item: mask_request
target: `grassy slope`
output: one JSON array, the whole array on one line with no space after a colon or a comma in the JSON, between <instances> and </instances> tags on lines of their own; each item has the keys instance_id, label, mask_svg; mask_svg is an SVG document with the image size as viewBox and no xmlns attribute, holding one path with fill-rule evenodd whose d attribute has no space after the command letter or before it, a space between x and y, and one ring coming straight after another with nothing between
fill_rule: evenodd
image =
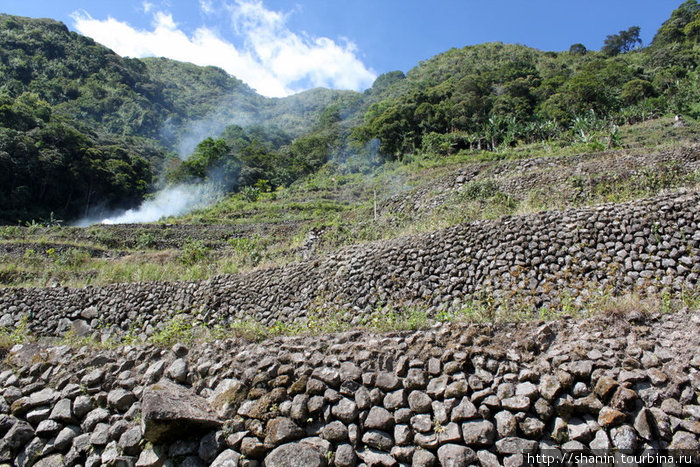
<instances>
[{"instance_id":1,"label":"grassy slope","mask_svg":"<svg viewBox=\"0 0 700 467\"><path fill-rule=\"evenodd\" d=\"M697 169L688 169L673 159L653 167L636 167L634 155L655 152L677 153L679 148L696 147L700 141L700 124L691 121L681 128L674 127L669 117L620 128L622 149L589 155L577 166L587 168L584 176L574 175L570 166L576 154L591 154L591 144L579 144L562 147L541 144L519 147L502 152L462 152L449 158L418 158L407 164L389 163L366 173L344 173L328 168L287 188L264 194L254 202L236 194L211 207L177 219L171 218L151 226L95 226L85 229L71 228L5 227L0 232L0 283L10 286L77 285L132 281L197 279L293 261L314 253L328 252L344 245L433 230L460 222L612 201L616 202L655 195L663 190L680 188L699 189L700 177ZM561 179L555 191L545 192L543 185L526 189L508 188L529 178L556 177ZM535 167L523 172L512 160L544 156L551 157L553 166L548 169ZM476 170L479 174L460 188L454 186L455 177Z\"/></svg>"}]
</instances>

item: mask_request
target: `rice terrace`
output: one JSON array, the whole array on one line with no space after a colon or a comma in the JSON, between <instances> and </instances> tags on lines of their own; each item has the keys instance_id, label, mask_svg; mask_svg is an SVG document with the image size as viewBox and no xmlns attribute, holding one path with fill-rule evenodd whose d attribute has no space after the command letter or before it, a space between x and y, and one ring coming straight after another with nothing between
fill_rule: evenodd
<instances>
[{"instance_id":1,"label":"rice terrace","mask_svg":"<svg viewBox=\"0 0 700 467\"><path fill-rule=\"evenodd\" d=\"M143 42L162 34L180 48L221 46L223 38L204 28L188 37L161 3L138 5L155 19L152 32L74 12L71 28L60 21L0 13L0 466L351 466L700 465L700 5L694 0L675 6L647 42L636 25L607 36L599 51L578 43L556 53L499 41L448 49L403 71L373 72L353 44L287 30L316 7L274 12L258 1L200 2L201 19L223 4L249 49L238 49L241 78L229 70L156 55L138 58L100 40L100 28L119 27L121 47L132 33ZM307 67L304 57L335 57L347 64L339 76L320 58L305 75L285 78L261 50ZM292 45L300 47L300 56L284 56ZM275 30L271 44L256 45Z\"/></svg>"}]
</instances>

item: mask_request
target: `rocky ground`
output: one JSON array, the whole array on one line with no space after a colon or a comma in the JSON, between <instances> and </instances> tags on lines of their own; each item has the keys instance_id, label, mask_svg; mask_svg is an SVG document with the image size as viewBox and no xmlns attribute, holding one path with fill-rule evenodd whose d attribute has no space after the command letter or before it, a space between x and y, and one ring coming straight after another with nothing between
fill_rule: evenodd
<instances>
[{"instance_id":1,"label":"rocky ground","mask_svg":"<svg viewBox=\"0 0 700 467\"><path fill-rule=\"evenodd\" d=\"M332 228L311 229L297 262L202 280L122 283L82 287L5 288L0 290L0 338L22 329L42 340L0 348L0 465L25 466L331 466L532 465L534 455L615 454L659 451L692 456L700 463L700 311L697 296L700 261L698 147L648 154L611 153L470 164L378 202L379 218L416 213L416 220L443 209L485 187L521 202L538 193L571 201L564 209L460 224L427 232L317 253L315 245L334 233ZM73 250L95 257L117 258L139 249L150 252L180 248L194 242L218 252L234 248L238 237L297 235L302 223L269 221L261 225L140 225L80 228L7 228L0 253L12 261L40 254L69 258ZM448 321L423 330L376 333L365 331L278 337L256 342L223 334L225 326L248 319L268 330L280 325L315 322L318 332L326 321L342 317L347 327L388 315L392 306L418 309L430 320L445 312ZM175 316L188 326L206 326L217 339L155 346ZM649 184L626 202L587 206L606 190L632 187L638 181ZM609 305L588 319L561 318L547 322L531 321L535 309L547 316L599 309L602 302ZM470 316L464 310L474 299L491 314ZM489 323L457 323L457 317L493 320ZM108 344L113 336L145 343ZM600 300L631 297L631 303Z\"/></svg>"},{"instance_id":2,"label":"rocky ground","mask_svg":"<svg viewBox=\"0 0 700 467\"><path fill-rule=\"evenodd\" d=\"M513 324L442 324L425 331L376 334L357 331L323 336L281 337L257 343L234 339L161 348L149 345L103 349L30 343L16 346L8 352L0 368L0 464L25 466L84 465L154 466L169 465L264 466L522 465L529 453L566 453L607 449L639 453L647 449L700 450L700 355L697 338L700 334L700 310L685 310L670 314L632 312L577 321L573 319Z\"/></svg>"}]
</instances>

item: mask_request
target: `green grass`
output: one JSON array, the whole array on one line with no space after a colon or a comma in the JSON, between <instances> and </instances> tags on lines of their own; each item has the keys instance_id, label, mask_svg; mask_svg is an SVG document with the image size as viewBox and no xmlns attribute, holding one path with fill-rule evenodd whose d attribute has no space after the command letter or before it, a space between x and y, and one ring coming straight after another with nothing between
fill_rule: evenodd
<instances>
[{"instance_id":1,"label":"green grass","mask_svg":"<svg viewBox=\"0 0 700 467\"><path fill-rule=\"evenodd\" d=\"M584 141L553 141L499 149L495 151L462 151L446 156L427 154L408 155L404 163L393 162L354 173L347 172L353 161L344 166L333 162L289 187L251 197L235 193L214 206L160 222L181 225L231 224L232 237L212 242L197 233L179 249L162 249L171 242L170 230L155 228L125 232L116 227L93 226L88 228L32 226L22 228L11 226L0 227L0 245L25 248L24 254L0 255L0 286L44 286L56 283L70 286L97 285L117 282L190 280L203 279L219 274L233 274L263 267L285 264L302 258L301 250L311 229L324 231L315 249L317 254L329 253L347 245L433 231L460 223L610 202L618 202L653 196L665 190L681 187L700 189L700 172L686 173L680 165L672 163L639 171L629 176L620 175L616 166L585 177L573 175L555 186L542 185L523 193L505 193L498 183L527 175L518 171L499 173L500 162L532 157L572 155L586 153L606 137L605 132L592 132ZM633 148L641 145L661 150L698 142L700 124L689 120L683 128L673 128L671 117L620 127L618 145ZM436 209L392 211L383 208L383 203L393 197L399 200L413 196L416 189L426 191L428 197L437 196L445 189L447 198ZM455 171L479 163L480 174L458 191L444 186L443 179L454 179ZM601 161L615 159L617 152L597 154ZM559 168L535 168L540 175ZM652 150L630 149L621 153L644 153ZM375 197L379 207L378 216L374 214Z\"/></svg>"},{"instance_id":2,"label":"green grass","mask_svg":"<svg viewBox=\"0 0 700 467\"><path fill-rule=\"evenodd\" d=\"M242 338L251 342L258 342L281 336L322 335L353 330L377 333L410 332L426 329L438 323L502 323L551 321L563 318L585 318L597 316L615 320L624 319L632 313L639 313L648 318L657 313L667 314L683 310L700 310L700 293L687 291L674 295L663 293L651 295L643 295L633 292L622 295L616 295L603 291L581 305L563 294L560 303L546 308L535 308L525 298L513 297L503 302L500 307L495 307L493 297L468 300L460 308L450 311L429 312L428 308L421 306L388 306L380 307L356 320L350 312L316 309L309 312L307 318L292 322L278 320L271 324L264 324L251 317L239 319L227 324L221 323L211 326L197 321L195 316L199 311L179 312L161 323L153 333L144 340L140 325L113 334L107 339L97 339L93 336L80 337L69 331L64 337L50 340L75 347L115 348L124 345L136 345L143 342L166 348L178 343L193 344L232 338ZM6 349L16 344L38 340L28 330L28 321L25 317L14 329L0 329L0 349Z\"/></svg>"}]
</instances>

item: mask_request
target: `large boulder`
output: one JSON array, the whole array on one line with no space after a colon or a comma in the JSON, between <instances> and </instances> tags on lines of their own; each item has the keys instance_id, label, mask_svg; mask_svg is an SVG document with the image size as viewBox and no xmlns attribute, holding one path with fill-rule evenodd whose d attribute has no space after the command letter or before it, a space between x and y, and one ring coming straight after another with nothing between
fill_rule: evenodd
<instances>
[{"instance_id":1,"label":"large boulder","mask_svg":"<svg viewBox=\"0 0 700 467\"><path fill-rule=\"evenodd\" d=\"M184 387L165 380L162 380L144 389L142 401L142 426L145 439L155 444L173 439L218 429L223 424L213 412L207 401L190 390Z\"/></svg>"},{"instance_id":2,"label":"large boulder","mask_svg":"<svg viewBox=\"0 0 700 467\"><path fill-rule=\"evenodd\" d=\"M265 458L264 465L267 467L325 467L327 463L326 459L319 451L308 445L303 443L288 443L280 446L271 451Z\"/></svg>"}]
</instances>

